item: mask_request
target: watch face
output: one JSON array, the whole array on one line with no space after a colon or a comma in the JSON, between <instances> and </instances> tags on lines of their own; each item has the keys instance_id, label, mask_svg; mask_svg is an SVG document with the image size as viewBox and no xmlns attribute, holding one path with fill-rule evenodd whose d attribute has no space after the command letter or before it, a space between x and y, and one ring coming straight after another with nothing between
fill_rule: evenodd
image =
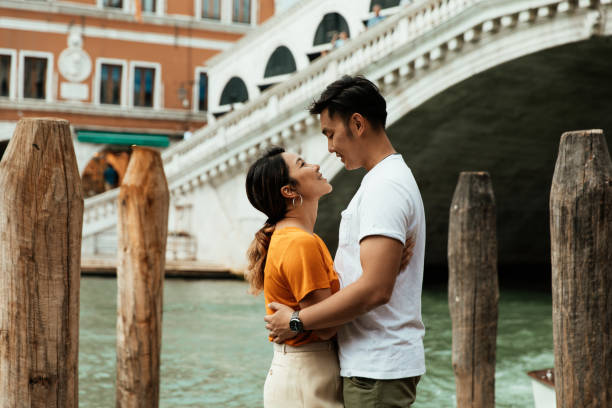
<instances>
[{"instance_id":1,"label":"watch face","mask_svg":"<svg viewBox=\"0 0 612 408\"><path fill-rule=\"evenodd\" d=\"M291 320L290 321L290 329L295 332L301 332L302 330L302 325L300 320L298 319L293 319Z\"/></svg>"}]
</instances>

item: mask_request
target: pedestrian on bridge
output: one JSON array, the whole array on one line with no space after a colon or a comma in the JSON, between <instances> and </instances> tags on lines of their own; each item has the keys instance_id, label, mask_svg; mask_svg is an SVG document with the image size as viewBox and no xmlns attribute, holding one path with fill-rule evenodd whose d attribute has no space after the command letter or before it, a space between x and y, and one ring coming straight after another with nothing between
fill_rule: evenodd
<instances>
[{"instance_id":1,"label":"pedestrian on bridge","mask_svg":"<svg viewBox=\"0 0 612 408\"><path fill-rule=\"evenodd\" d=\"M371 28L385 19L385 17L380 15L380 13L382 9L380 5L379 4L375 4L372 10L374 14L372 17L367 20L366 24L367 28Z\"/></svg>"}]
</instances>

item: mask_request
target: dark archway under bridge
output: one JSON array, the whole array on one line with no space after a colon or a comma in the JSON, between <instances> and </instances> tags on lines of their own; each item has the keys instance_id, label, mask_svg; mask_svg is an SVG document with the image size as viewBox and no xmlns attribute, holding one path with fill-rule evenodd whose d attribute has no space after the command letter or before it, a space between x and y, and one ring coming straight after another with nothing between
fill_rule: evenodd
<instances>
[{"instance_id":1,"label":"dark archway under bridge","mask_svg":"<svg viewBox=\"0 0 612 408\"><path fill-rule=\"evenodd\" d=\"M449 208L460 171L487 171L491 174L497 208L498 256L501 282L519 281L524 287L530 284L547 286L550 278L549 194L561 134L566 131L599 128L605 131L609 149L612 144L612 37L596 37L589 40L557 47L511 61L474 76L442 92L407 114L387 129L393 144L404 157L419 185L425 206L427 221L426 282L443 281L447 278L447 262L446 258ZM332 253L336 251L340 214L358 187L364 170L349 172L342 170L332 181L334 192L321 200L316 231L328 244Z\"/></svg>"}]
</instances>

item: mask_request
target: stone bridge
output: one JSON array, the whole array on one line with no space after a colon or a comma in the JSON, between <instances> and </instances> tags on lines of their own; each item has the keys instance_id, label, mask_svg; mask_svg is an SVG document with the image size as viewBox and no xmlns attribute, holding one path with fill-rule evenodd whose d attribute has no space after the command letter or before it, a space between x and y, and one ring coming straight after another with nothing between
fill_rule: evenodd
<instances>
[{"instance_id":1,"label":"stone bridge","mask_svg":"<svg viewBox=\"0 0 612 408\"><path fill-rule=\"evenodd\" d=\"M448 209L459 170L490 170L497 198L500 263L509 265L548 264L548 191L561 131L589 127L612 131L612 53L611 1L497 0L423 0L399 9L381 23L353 38L345 45L301 68L297 72L196 132L193 137L164 151L163 158L171 192L169 247L175 260L190 258L242 272L246 263L245 250L265 217L250 206L243 189L247 166L269 145L279 145L302 154L307 161L320 163L324 175L333 182L335 192L322 200L317 230L334 251L340 210L348 203L364 172L346 172L339 161L328 152L316 118L309 115L305 107L331 82L343 74L362 74L378 84L388 103L388 134L413 170L423 194L428 221L427 264L445 265ZM85 200L83 256L115 256L117 190ZM237 49L256 49L261 38L277 38L288 35L283 13L237 44ZM307 13L307 4L319 4L314 12L366 2L306 1L299 13L290 17L299 28L320 21ZM250 65L249 55L230 50L218 57L218 65L229 59L238 66Z\"/></svg>"}]
</instances>

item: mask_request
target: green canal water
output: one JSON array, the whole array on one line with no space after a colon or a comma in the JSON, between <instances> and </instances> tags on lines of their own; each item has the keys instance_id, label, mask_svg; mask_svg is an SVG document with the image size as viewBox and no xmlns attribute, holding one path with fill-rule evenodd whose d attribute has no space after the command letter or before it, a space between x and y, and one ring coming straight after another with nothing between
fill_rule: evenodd
<instances>
[{"instance_id":1,"label":"green canal water","mask_svg":"<svg viewBox=\"0 0 612 408\"><path fill-rule=\"evenodd\" d=\"M163 337L161 375L161 407L261 407L263 383L272 357L272 348L267 339L263 319L263 297L248 295L245 282L204 280L200 281L166 280L164 294ZM553 366L551 302L550 295L530 291L502 290L500 296L496 380L496 407L532 408L533 404L530 381L525 373L529 370ZM82 278L81 285L79 380L80 407L114 407L116 297L116 280L102 278ZM415 408L436 408L455 407L454 380L451 364L451 326L445 289L426 289L422 298L423 317L427 330L425 338L427 373L419 385Z\"/></svg>"}]
</instances>

